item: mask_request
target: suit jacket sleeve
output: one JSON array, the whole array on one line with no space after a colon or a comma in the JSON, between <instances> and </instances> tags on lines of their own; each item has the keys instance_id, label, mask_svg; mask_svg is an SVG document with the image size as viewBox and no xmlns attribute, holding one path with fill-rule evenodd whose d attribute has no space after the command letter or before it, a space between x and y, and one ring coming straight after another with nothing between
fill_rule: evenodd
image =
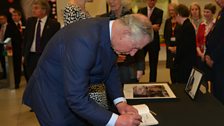
<instances>
[{"instance_id":1,"label":"suit jacket sleeve","mask_svg":"<svg viewBox=\"0 0 224 126\"><path fill-rule=\"evenodd\" d=\"M155 8L150 18L150 19L152 23L153 24L157 24L161 25L162 23L163 15L163 11L160 9L159 8Z\"/></svg>"}]
</instances>

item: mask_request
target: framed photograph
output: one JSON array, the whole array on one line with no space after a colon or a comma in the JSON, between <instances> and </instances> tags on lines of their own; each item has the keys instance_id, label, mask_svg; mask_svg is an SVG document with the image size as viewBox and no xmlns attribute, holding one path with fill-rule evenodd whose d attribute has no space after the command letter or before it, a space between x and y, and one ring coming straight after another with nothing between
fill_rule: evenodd
<instances>
[{"instance_id":1,"label":"framed photograph","mask_svg":"<svg viewBox=\"0 0 224 126\"><path fill-rule=\"evenodd\" d=\"M193 99L195 99L196 94L199 89L200 84L202 76L203 76L202 71L201 73L198 69L192 68L192 70L187 83L185 89L185 90L189 96Z\"/></svg>"},{"instance_id":2,"label":"framed photograph","mask_svg":"<svg viewBox=\"0 0 224 126\"><path fill-rule=\"evenodd\" d=\"M173 92L169 86L168 83L140 83L138 84L125 84L124 87L124 94L126 99L165 99L176 98L175 94Z\"/></svg>"}]
</instances>

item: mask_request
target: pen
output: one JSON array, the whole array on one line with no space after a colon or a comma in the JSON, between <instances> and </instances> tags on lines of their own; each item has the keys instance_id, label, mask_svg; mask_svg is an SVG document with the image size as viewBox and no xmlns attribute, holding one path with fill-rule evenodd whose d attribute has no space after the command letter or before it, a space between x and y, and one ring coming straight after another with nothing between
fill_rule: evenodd
<instances>
[{"instance_id":1,"label":"pen","mask_svg":"<svg viewBox=\"0 0 224 126\"><path fill-rule=\"evenodd\" d=\"M154 116L158 115L156 113L151 110L150 109L150 113L154 115Z\"/></svg>"}]
</instances>

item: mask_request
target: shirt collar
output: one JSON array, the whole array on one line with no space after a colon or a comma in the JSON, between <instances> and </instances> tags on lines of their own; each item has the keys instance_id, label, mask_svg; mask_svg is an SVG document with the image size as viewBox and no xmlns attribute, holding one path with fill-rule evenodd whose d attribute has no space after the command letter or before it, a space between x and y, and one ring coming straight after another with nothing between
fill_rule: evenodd
<instances>
[{"instance_id":1,"label":"shirt collar","mask_svg":"<svg viewBox=\"0 0 224 126\"><path fill-rule=\"evenodd\" d=\"M155 6L152 8L151 9L148 5L147 7L148 11L154 12L152 11L154 10Z\"/></svg>"},{"instance_id":2,"label":"shirt collar","mask_svg":"<svg viewBox=\"0 0 224 126\"><path fill-rule=\"evenodd\" d=\"M47 22L47 17L49 16L46 16L40 19L41 21L41 23L45 24L46 20ZM38 18L38 20L39 20L39 19Z\"/></svg>"},{"instance_id":3,"label":"shirt collar","mask_svg":"<svg viewBox=\"0 0 224 126\"><path fill-rule=\"evenodd\" d=\"M110 35L110 41L111 39L112 35L111 37L112 31L112 26L114 22L112 19L109 23L109 27Z\"/></svg>"}]
</instances>

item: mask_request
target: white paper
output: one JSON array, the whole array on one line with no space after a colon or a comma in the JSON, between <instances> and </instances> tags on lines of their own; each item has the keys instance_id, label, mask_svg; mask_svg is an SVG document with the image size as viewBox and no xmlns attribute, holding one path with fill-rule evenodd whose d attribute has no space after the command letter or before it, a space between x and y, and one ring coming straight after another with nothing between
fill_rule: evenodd
<instances>
[{"instance_id":1,"label":"white paper","mask_svg":"<svg viewBox=\"0 0 224 126\"><path fill-rule=\"evenodd\" d=\"M142 116L142 123L139 125L142 126L157 125L158 123L158 122L152 114L151 112L150 114L150 111L147 105L145 104L142 104L138 105L133 105L133 107L137 109L139 114Z\"/></svg>"}]
</instances>

